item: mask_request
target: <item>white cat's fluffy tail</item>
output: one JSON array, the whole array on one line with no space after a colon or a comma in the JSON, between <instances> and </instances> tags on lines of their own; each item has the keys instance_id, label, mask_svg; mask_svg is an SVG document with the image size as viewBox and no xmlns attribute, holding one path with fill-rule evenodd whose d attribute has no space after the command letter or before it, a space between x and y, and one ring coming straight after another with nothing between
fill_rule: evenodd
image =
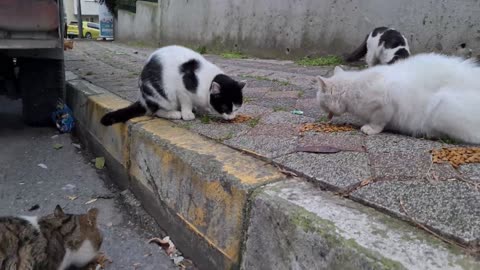
<instances>
[{"instance_id":1,"label":"white cat's fluffy tail","mask_svg":"<svg viewBox=\"0 0 480 270\"><path fill-rule=\"evenodd\" d=\"M431 116L430 130L441 135L445 135L453 139L469 143L480 144L480 89L474 89L468 90L462 89L443 89L445 90L435 94L435 95L428 107L428 112Z\"/></svg>"}]
</instances>

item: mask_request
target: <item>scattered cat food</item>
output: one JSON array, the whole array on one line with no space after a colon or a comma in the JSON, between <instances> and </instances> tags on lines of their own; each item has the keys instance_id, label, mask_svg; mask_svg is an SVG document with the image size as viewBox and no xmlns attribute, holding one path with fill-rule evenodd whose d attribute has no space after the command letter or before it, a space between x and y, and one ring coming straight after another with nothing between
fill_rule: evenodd
<instances>
[{"instance_id":1,"label":"scattered cat food","mask_svg":"<svg viewBox=\"0 0 480 270\"><path fill-rule=\"evenodd\" d=\"M304 112L300 110L294 110L290 112L293 114L298 115L304 115Z\"/></svg>"},{"instance_id":2,"label":"scattered cat food","mask_svg":"<svg viewBox=\"0 0 480 270\"><path fill-rule=\"evenodd\" d=\"M41 163L36 166L38 166L44 169L48 169L48 168L45 164Z\"/></svg>"},{"instance_id":3,"label":"scattered cat food","mask_svg":"<svg viewBox=\"0 0 480 270\"><path fill-rule=\"evenodd\" d=\"M34 205L27 210L29 211L34 211L39 209L41 207L37 204Z\"/></svg>"},{"instance_id":4,"label":"scattered cat food","mask_svg":"<svg viewBox=\"0 0 480 270\"><path fill-rule=\"evenodd\" d=\"M301 126L300 131L302 133L310 131L317 132L324 132L328 133L339 132L343 132L354 131L355 129L353 126L349 125L339 125L327 123L306 123Z\"/></svg>"},{"instance_id":5,"label":"scattered cat food","mask_svg":"<svg viewBox=\"0 0 480 270\"><path fill-rule=\"evenodd\" d=\"M237 115L234 119L230 120L223 120L223 122L232 123L243 123L248 121L252 119L253 119L253 117L246 115Z\"/></svg>"},{"instance_id":6,"label":"scattered cat food","mask_svg":"<svg viewBox=\"0 0 480 270\"><path fill-rule=\"evenodd\" d=\"M95 199L92 199L86 202L85 204L87 205L93 203L97 201L97 198L93 198Z\"/></svg>"},{"instance_id":7,"label":"scattered cat food","mask_svg":"<svg viewBox=\"0 0 480 270\"><path fill-rule=\"evenodd\" d=\"M63 146L62 144L54 144L53 147L55 150L58 150L64 147Z\"/></svg>"},{"instance_id":8,"label":"scattered cat food","mask_svg":"<svg viewBox=\"0 0 480 270\"><path fill-rule=\"evenodd\" d=\"M454 147L450 148L444 148L431 150L432 158L433 163L450 163L454 168L458 168L461 165L469 163L480 163L480 147Z\"/></svg>"},{"instance_id":9,"label":"scattered cat food","mask_svg":"<svg viewBox=\"0 0 480 270\"><path fill-rule=\"evenodd\" d=\"M105 158L103 157L97 157L95 160L95 166L96 168L101 170L102 169L104 168L105 164Z\"/></svg>"}]
</instances>

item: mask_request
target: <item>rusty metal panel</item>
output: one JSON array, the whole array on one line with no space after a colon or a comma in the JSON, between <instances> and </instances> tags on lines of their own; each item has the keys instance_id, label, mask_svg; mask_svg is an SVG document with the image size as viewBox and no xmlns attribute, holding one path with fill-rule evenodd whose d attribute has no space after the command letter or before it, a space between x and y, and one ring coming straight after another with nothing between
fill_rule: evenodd
<instances>
[{"instance_id":1,"label":"rusty metal panel","mask_svg":"<svg viewBox=\"0 0 480 270\"><path fill-rule=\"evenodd\" d=\"M0 0L0 30L13 31L52 31L58 28L60 21L57 1L53 0Z\"/></svg>"}]
</instances>

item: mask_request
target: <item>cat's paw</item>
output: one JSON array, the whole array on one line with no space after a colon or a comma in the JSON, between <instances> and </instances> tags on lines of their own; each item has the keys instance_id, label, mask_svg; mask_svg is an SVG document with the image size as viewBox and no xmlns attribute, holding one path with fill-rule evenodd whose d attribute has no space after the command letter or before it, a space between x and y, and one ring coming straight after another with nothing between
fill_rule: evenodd
<instances>
[{"instance_id":1,"label":"cat's paw","mask_svg":"<svg viewBox=\"0 0 480 270\"><path fill-rule=\"evenodd\" d=\"M361 127L361 131L365 134L370 135L374 135L380 133L383 129L383 128L376 126L369 125L365 125Z\"/></svg>"},{"instance_id":2,"label":"cat's paw","mask_svg":"<svg viewBox=\"0 0 480 270\"><path fill-rule=\"evenodd\" d=\"M176 120L182 119L182 115L180 111L169 111L167 114L167 118L169 119Z\"/></svg>"},{"instance_id":3,"label":"cat's paw","mask_svg":"<svg viewBox=\"0 0 480 270\"><path fill-rule=\"evenodd\" d=\"M194 116L193 112L189 111L182 111L182 119L186 121L190 121L195 119L195 114Z\"/></svg>"}]
</instances>

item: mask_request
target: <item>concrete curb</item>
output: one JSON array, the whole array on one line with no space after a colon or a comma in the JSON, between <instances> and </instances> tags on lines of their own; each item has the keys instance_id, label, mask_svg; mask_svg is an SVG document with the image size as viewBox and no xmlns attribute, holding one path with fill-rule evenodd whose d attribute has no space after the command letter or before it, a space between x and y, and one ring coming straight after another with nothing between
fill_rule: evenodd
<instances>
[{"instance_id":1,"label":"concrete curb","mask_svg":"<svg viewBox=\"0 0 480 270\"><path fill-rule=\"evenodd\" d=\"M184 252L195 258L195 262L204 269L229 269L238 267L244 228L247 221L246 211L249 194L257 187L283 179L283 175L273 167L223 145L181 128L165 120L147 117L137 118L124 124L105 127L100 124L100 119L106 112L125 106L128 102L70 74L67 86L67 102L71 107L77 120L78 133L93 151L106 157L108 170L114 181L122 188L130 188L162 227L166 230Z\"/></svg>"},{"instance_id":2,"label":"concrete curb","mask_svg":"<svg viewBox=\"0 0 480 270\"><path fill-rule=\"evenodd\" d=\"M99 121L106 112L125 106L129 102L67 72L67 102L74 112L77 122L77 133L82 141L97 155L105 156L108 171L113 181L123 189L130 189L159 224L174 240L176 244L187 256L192 257L200 269L413 269L480 269L480 263L458 251L400 221L396 220L365 206L333 196L304 181L287 180L273 166L158 118L140 117L126 123L107 127L102 126Z\"/></svg>"}]
</instances>

